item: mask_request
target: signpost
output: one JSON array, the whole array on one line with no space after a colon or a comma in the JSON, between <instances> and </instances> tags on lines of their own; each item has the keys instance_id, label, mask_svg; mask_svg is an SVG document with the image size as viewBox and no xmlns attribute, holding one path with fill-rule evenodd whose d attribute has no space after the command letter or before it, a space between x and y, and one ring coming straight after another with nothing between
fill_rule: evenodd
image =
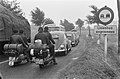
<instances>
[{"instance_id":1,"label":"signpost","mask_svg":"<svg viewBox=\"0 0 120 79\"><path fill-rule=\"evenodd\" d=\"M106 26L106 25L110 24L113 20L114 16L114 12L113 14L112 8L111 10L110 8L106 6L102 8L98 11L97 18L99 22L100 23Z\"/></svg>"},{"instance_id":2,"label":"signpost","mask_svg":"<svg viewBox=\"0 0 120 79\"><path fill-rule=\"evenodd\" d=\"M106 34L108 35L113 34L111 35L116 34L118 33L116 33L117 31L117 26L115 25L107 25L106 27L104 26L95 26L94 29L94 33L97 34Z\"/></svg>"},{"instance_id":3,"label":"signpost","mask_svg":"<svg viewBox=\"0 0 120 79\"><path fill-rule=\"evenodd\" d=\"M113 21L114 15L114 14L111 8L110 8L106 6L102 8L98 11L97 16L98 22L104 25L104 26L100 27L102 26L96 27L95 26L94 32L97 34L104 34L105 38L105 47L104 45L105 50L104 48L105 54L105 60L107 63L107 34L116 34L116 27L109 26L105 26L108 25L109 24Z\"/></svg>"}]
</instances>

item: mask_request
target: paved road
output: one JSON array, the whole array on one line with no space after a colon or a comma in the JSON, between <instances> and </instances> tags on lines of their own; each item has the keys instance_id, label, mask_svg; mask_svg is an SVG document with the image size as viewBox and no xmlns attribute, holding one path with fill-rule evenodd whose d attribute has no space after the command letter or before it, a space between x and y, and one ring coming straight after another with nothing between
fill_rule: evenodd
<instances>
[{"instance_id":1,"label":"paved road","mask_svg":"<svg viewBox=\"0 0 120 79\"><path fill-rule=\"evenodd\" d=\"M57 59L58 65L54 65L48 66L43 69L39 69L39 67L33 63L29 63L17 66L12 68L8 66L8 62L5 62L1 63L0 61L0 71L2 74L4 78L5 79L56 79L55 77L57 73L58 72L62 69L64 68L69 64L76 59L77 59L78 56L84 51L85 45L85 40L84 42L83 37L81 37L80 42L78 46L72 48L72 50L68 55L64 56L57 57Z\"/></svg>"}]
</instances>

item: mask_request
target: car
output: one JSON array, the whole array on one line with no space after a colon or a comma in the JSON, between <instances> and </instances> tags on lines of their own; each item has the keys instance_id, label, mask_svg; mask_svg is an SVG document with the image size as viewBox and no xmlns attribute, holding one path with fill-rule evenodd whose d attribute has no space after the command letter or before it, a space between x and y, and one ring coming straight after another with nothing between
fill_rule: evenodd
<instances>
[{"instance_id":1,"label":"car","mask_svg":"<svg viewBox=\"0 0 120 79\"><path fill-rule=\"evenodd\" d=\"M49 24L48 24L44 26L44 28L47 27L49 28L49 32L54 31L65 31L65 27L61 25Z\"/></svg>"},{"instance_id":2,"label":"car","mask_svg":"<svg viewBox=\"0 0 120 79\"><path fill-rule=\"evenodd\" d=\"M72 48L71 43L70 39L69 41L68 38L66 36L64 31L53 31L55 32L51 31L50 33L51 33L53 40L54 38L55 44L55 51L56 55L58 53L62 54L61 53L64 55L67 55L71 49Z\"/></svg>"},{"instance_id":3,"label":"car","mask_svg":"<svg viewBox=\"0 0 120 79\"><path fill-rule=\"evenodd\" d=\"M79 42L80 36L80 32L79 28L75 29L72 29L71 32L75 34L77 45Z\"/></svg>"},{"instance_id":4,"label":"car","mask_svg":"<svg viewBox=\"0 0 120 79\"><path fill-rule=\"evenodd\" d=\"M75 34L71 32L67 31L68 32L65 32L66 37L71 41L72 48L73 47L77 45Z\"/></svg>"},{"instance_id":5,"label":"car","mask_svg":"<svg viewBox=\"0 0 120 79\"><path fill-rule=\"evenodd\" d=\"M75 36L75 45L78 45L79 41L79 37L80 38L78 34L76 32L72 32Z\"/></svg>"}]
</instances>

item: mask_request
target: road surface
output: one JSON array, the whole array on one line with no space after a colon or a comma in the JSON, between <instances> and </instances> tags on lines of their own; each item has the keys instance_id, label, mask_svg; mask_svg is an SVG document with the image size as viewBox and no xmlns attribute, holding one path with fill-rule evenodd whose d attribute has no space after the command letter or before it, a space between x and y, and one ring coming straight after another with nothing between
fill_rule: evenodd
<instances>
[{"instance_id":1,"label":"road surface","mask_svg":"<svg viewBox=\"0 0 120 79\"><path fill-rule=\"evenodd\" d=\"M0 71L2 74L4 78L5 79L56 79L55 77L60 70L64 68L76 59L78 58L78 56L82 54L85 48L85 39L84 41L83 37L81 37L80 40L79 44L75 47L73 47L71 51L70 51L68 55L64 56L58 56L57 59L58 65L54 65L48 66L43 69L39 69L38 65L37 65L34 63L28 63L24 64L14 67L9 67L8 64L7 60L4 60L0 62Z\"/></svg>"}]
</instances>

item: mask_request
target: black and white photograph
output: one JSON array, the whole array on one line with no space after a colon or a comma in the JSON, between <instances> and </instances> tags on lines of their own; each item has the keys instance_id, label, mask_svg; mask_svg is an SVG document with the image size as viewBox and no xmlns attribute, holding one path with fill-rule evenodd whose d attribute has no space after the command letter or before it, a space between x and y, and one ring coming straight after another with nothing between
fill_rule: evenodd
<instances>
[{"instance_id":1,"label":"black and white photograph","mask_svg":"<svg viewBox=\"0 0 120 79\"><path fill-rule=\"evenodd\" d=\"M120 0L0 0L0 79L120 79Z\"/></svg>"}]
</instances>

